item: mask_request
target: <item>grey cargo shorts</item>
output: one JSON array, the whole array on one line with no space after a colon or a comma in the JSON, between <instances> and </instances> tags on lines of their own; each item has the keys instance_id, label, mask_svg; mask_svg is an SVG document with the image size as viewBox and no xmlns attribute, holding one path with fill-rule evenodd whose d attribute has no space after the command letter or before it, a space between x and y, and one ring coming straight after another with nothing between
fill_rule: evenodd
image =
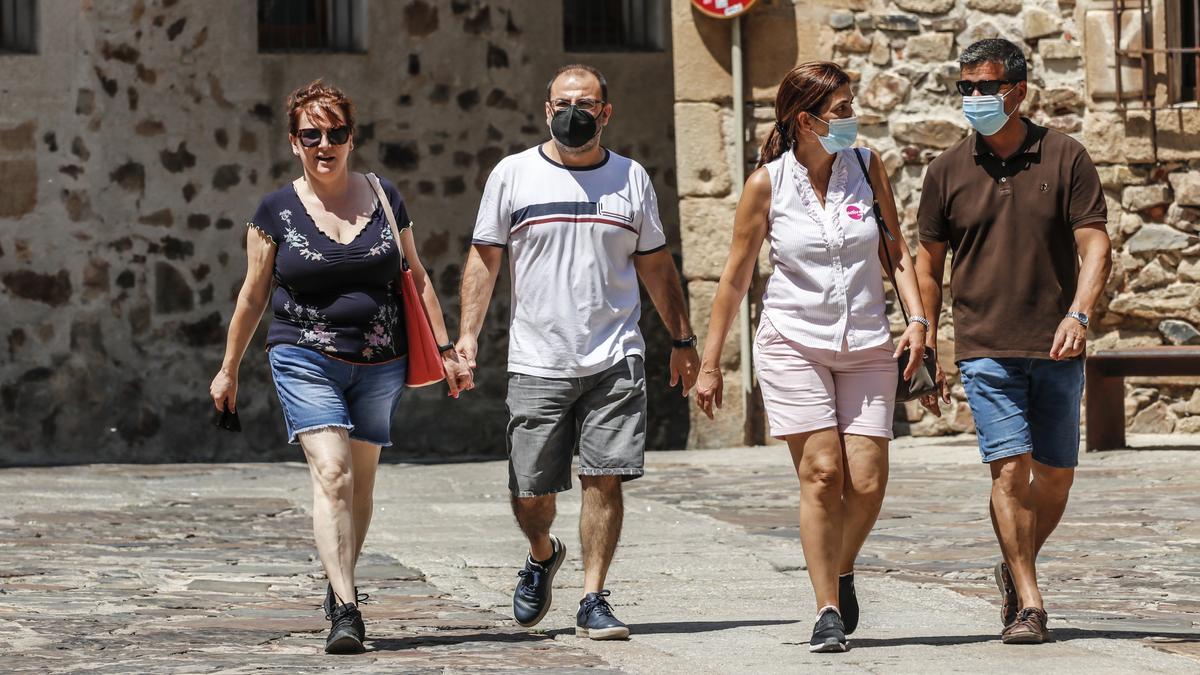
<instances>
[{"instance_id":1,"label":"grey cargo shorts","mask_svg":"<svg viewBox=\"0 0 1200 675\"><path fill-rule=\"evenodd\" d=\"M531 497L560 492L571 489L571 468L574 451L578 448L580 476L619 475L625 481L644 475L644 455L646 420L645 370L641 356L634 355L597 374L576 378L549 378L510 372L506 403L509 411L507 442L509 457L509 489L515 497Z\"/></svg>"}]
</instances>

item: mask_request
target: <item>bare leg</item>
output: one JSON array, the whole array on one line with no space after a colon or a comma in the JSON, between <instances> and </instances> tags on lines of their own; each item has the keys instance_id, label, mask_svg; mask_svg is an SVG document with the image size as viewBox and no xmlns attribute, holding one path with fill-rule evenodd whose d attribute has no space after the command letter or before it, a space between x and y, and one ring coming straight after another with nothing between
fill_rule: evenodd
<instances>
[{"instance_id":1,"label":"bare leg","mask_svg":"<svg viewBox=\"0 0 1200 675\"><path fill-rule=\"evenodd\" d=\"M313 525L315 542L323 567L335 593L342 602L354 602L354 567L355 533L352 508L354 485L350 444L346 429L326 428L299 434L299 440L308 460L313 486Z\"/></svg>"},{"instance_id":2,"label":"bare leg","mask_svg":"<svg viewBox=\"0 0 1200 675\"><path fill-rule=\"evenodd\" d=\"M534 497L512 497L511 503L514 514L522 531L530 542L530 554L536 561L546 561L554 555L553 546L549 537L550 529L556 514L556 494L550 494Z\"/></svg>"},{"instance_id":3,"label":"bare leg","mask_svg":"<svg viewBox=\"0 0 1200 675\"><path fill-rule=\"evenodd\" d=\"M1035 562L1036 553L1035 536L1037 525L1030 479L1032 459L1029 453L992 461L989 465L992 476L991 504L993 523L1004 558L1010 569L1019 598L1019 608L1033 607L1042 608L1042 599L1037 586Z\"/></svg>"},{"instance_id":4,"label":"bare leg","mask_svg":"<svg viewBox=\"0 0 1200 675\"><path fill-rule=\"evenodd\" d=\"M623 498L620 476L580 476L583 494L579 528L584 568L584 595L603 590L608 570L615 553L623 524Z\"/></svg>"},{"instance_id":5,"label":"bare leg","mask_svg":"<svg viewBox=\"0 0 1200 675\"><path fill-rule=\"evenodd\" d=\"M875 523L881 508L888 477L888 439L847 434L842 437L845 448L844 462L843 505L844 509L839 566L839 574L853 572L856 558Z\"/></svg>"},{"instance_id":6,"label":"bare leg","mask_svg":"<svg viewBox=\"0 0 1200 675\"><path fill-rule=\"evenodd\" d=\"M800 498L799 521L801 542L818 608L829 606L838 607L838 569L843 527L843 464L841 439L835 428L787 436L787 440L800 483Z\"/></svg>"},{"instance_id":7,"label":"bare leg","mask_svg":"<svg viewBox=\"0 0 1200 675\"><path fill-rule=\"evenodd\" d=\"M381 450L380 446L361 441L351 440L352 469L354 478L353 504L352 509L355 532L354 561L357 565L373 515L373 491Z\"/></svg>"},{"instance_id":8,"label":"bare leg","mask_svg":"<svg viewBox=\"0 0 1200 675\"><path fill-rule=\"evenodd\" d=\"M1032 461L1033 479L1031 486L1033 505L1036 515L1035 554L1039 553L1045 542L1058 525L1065 510L1074 476L1074 469L1052 467Z\"/></svg>"}]
</instances>

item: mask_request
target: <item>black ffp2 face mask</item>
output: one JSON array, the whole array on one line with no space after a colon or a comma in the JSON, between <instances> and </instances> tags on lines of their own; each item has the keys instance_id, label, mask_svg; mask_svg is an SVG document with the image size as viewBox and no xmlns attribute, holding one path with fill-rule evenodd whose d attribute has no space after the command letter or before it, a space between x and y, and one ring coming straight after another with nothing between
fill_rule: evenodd
<instances>
[{"instance_id":1,"label":"black ffp2 face mask","mask_svg":"<svg viewBox=\"0 0 1200 675\"><path fill-rule=\"evenodd\" d=\"M598 124L596 118L584 109L573 105L555 112L551 121L551 132L555 139L567 147L576 148L584 146L596 136L598 129Z\"/></svg>"}]
</instances>

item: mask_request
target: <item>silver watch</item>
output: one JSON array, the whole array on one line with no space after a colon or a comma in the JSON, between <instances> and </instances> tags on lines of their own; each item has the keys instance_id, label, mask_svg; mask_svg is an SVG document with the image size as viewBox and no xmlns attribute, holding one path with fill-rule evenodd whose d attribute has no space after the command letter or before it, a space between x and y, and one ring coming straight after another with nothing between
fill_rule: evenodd
<instances>
[{"instance_id":1,"label":"silver watch","mask_svg":"<svg viewBox=\"0 0 1200 675\"><path fill-rule=\"evenodd\" d=\"M1087 328L1089 324L1089 319L1087 315L1081 312L1067 312L1066 316L1074 319L1080 323L1084 328Z\"/></svg>"}]
</instances>

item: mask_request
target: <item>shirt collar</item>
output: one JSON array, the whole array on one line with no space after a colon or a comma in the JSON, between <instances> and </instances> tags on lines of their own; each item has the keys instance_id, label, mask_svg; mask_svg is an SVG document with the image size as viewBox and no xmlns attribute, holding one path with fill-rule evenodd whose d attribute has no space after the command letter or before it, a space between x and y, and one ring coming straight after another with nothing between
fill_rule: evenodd
<instances>
[{"instance_id":1,"label":"shirt collar","mask_svg":"<svg viewBox=\"0 0 1200 675\"><path fill-rule=\"evenodd\" d=\"M1020 148L1014 153L1013 157L1024 155L1040 156L1042 143L1045 136L1046 128L1033 123L1029 118L1021 117L1027 131L1026 136ZM973 155L977 157L997 157L984 140L982 135L974 131Z\"/></svg>"}]
</instances>

